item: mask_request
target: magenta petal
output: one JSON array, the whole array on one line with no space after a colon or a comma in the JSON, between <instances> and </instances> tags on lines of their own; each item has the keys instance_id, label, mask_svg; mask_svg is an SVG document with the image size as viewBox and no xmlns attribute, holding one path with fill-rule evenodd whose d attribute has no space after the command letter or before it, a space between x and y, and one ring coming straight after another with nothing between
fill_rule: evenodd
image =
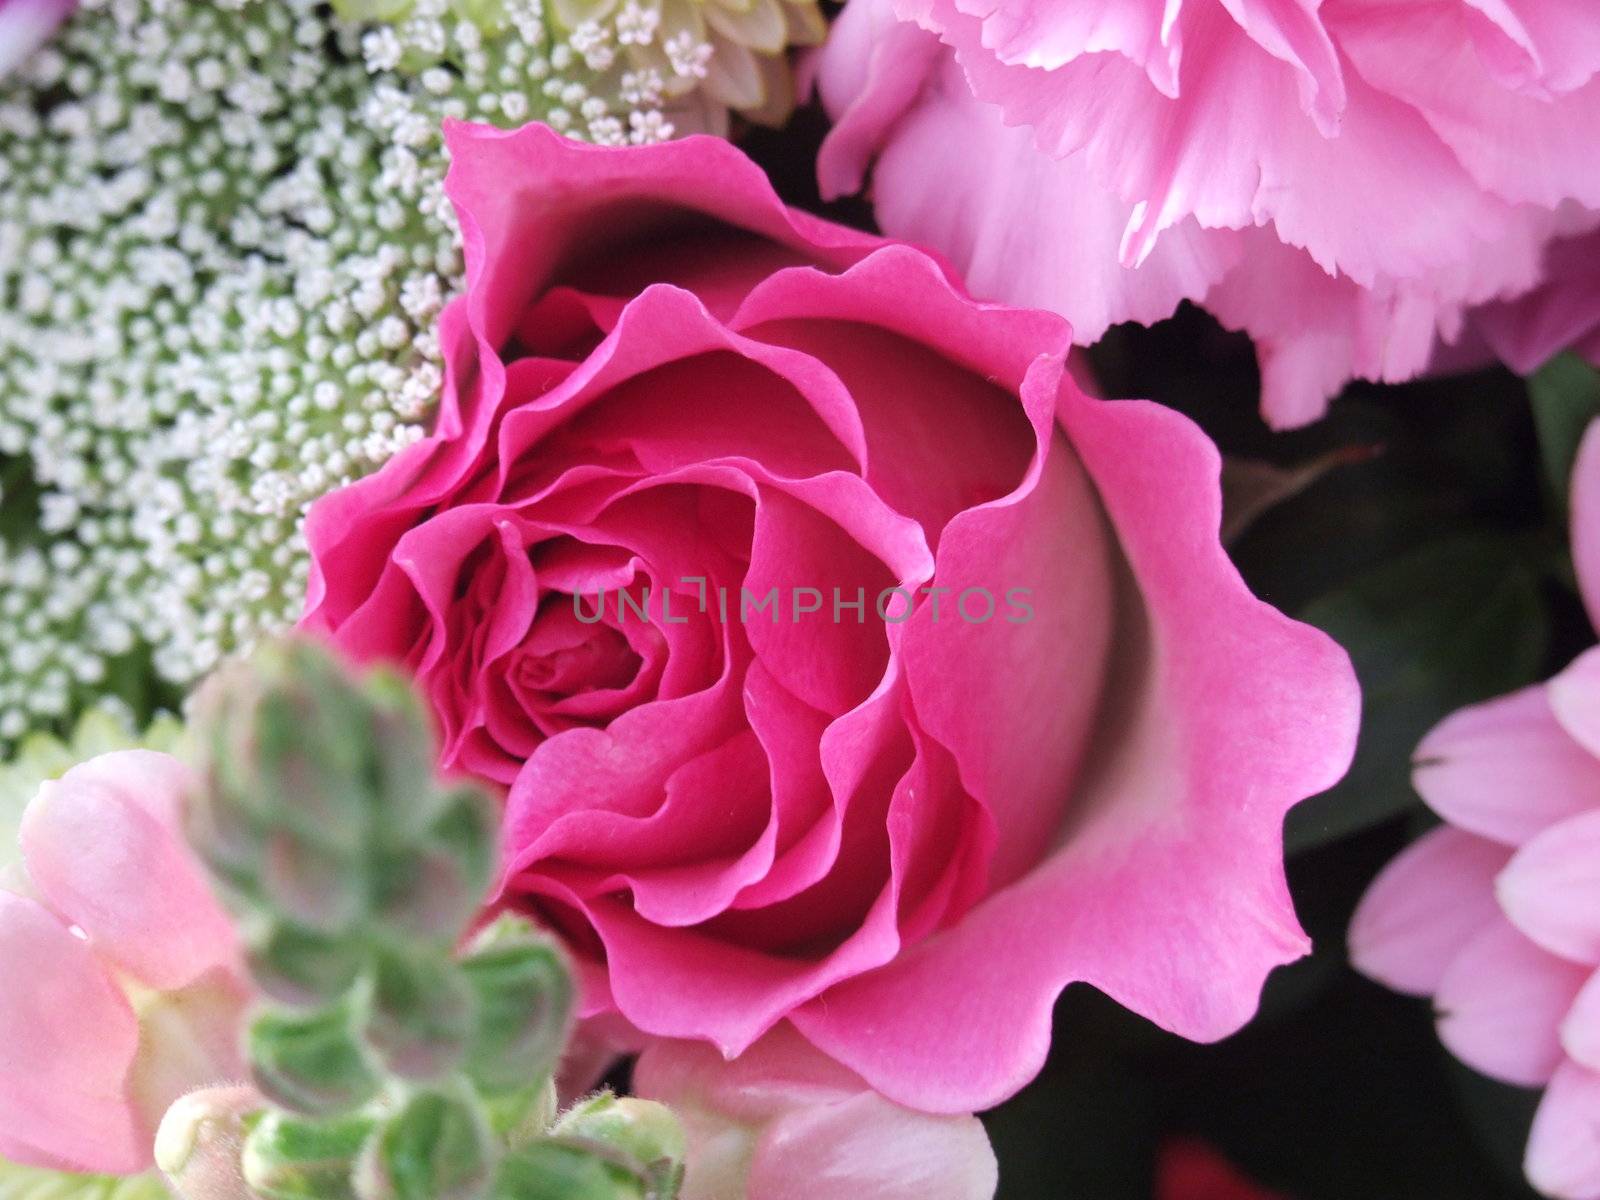
<instances>
[{"instance_id":1,"label":"magenta petal","mask_svg":"<svg viewBox=\"0 0 1600 1200\"><path fill-rule=\"evenodd\" d=\"M1569 1062L1557 1069L1540 1104L1528 1141L1524 1168L1531 1183L1543 1194L1563 1200L1597 1200L1600 1196L1600 1074Z\"/></svg>"},{"instance_id":2,"label":"magenta petal","mask_svg":"<svg viewBox=\"0 0 1600 1200\"><path fill-rule=\"evenodd\" d=\"M1515 847L1557 821L1600 807L1600 761L1582 748L1557 721L1545 684L1454 712L1422 740L1414 755L1413 783L1427 804L1454 826Z\"/></svg>"},{"instance_id":3,"label":"magenta petal","mask_svg":"<svg viewBox=\"0 0 1600 1200\"><path fill-rule=\"evenodd\" d=\"M1416 995L1432 994L1461 948L1499 917L1493 882L1512 854L1507 847L1446 826L1429 832L1394 859L1369 887L1352 919L1348 936L1352 964L1365 974L1394 989Z\"/></svg>"},{"instance_id":4,"label":"magenta petal","mask_svg":"<svg viewBox=\"0 0 1600 1200\"><path fill-rule=\"evenodd\" d=\"M1487 1075L1519 1086L1537 1086L1547 1081L1563 1056L1559 1038L1559 1026L1590 970L1550 955L1501 918L1476 935L1453 960L1441 981L1435 997L1440 1040L1462 1061Z\"/></svg>"},{"instance_id":5,"label":"magenta petal","mask_svg":"<svg viewBox=\"0 0 1600 1200\"><path fill-rule=\"evenodd\" d=\"M1281 821L1289 805L1332 784L1346 770L1354 743L1359 695L1346 656L1319 632L1291 621L1251 597L1216 542L1219 512L1217 453L1190 423L1165 409L1140 403L1090 401L1068 387L1062 393L1061 419L1101 496L1144 604L1145 626L1118 631L1126 657L1112 669L1120 674L1116 756L1092 765L1073 803L1078 820L1053 856L1011 887L991 896L955 925L910 948L884 969L838 986L792 1016L802 1033L889 1096L931 1111L966 1112L996 1103L1028 1081L1045 1057L1054 998L1069 981L1085 980L1168 1028L1193 1038L1219 1038L1249 1019L1267 970L1306 949L1282 877ZM989 965L976 975L960 966L975 960ZM937 1063L927 1062L924 1047L941 1046Z\"/></svg>"},{"instance_id":6,"label":"magenta petal","mask_svg":"<svg viewBox=\"0 0 1600 1200\"><path fill-rule=\"evenodd\" d=\"M58 781L45 783L23 817L20 839L29 876L40 897L67 920L84 930L94 948L150 987L165 991L185 985L212 967L232 961L236 945L231 923L213 895L209 881L183 839L178 823L178 809L191 777L187 768L169 755L139 750L105 754L71 769Z\"/></svg>"},{"instance_id":7,"label":"magenta petal","mask_svg":"<svg viewBox=\"0 0 1600 1200\"><path fill-rule=\"evenodd\" d=\"M126 1000L88 946L53 915L34 902L0 890L0 959L7 967L0 979L0 1129L9 1157L28 1164L124 1174L137 1172L149 1166L151 1130L141 1128L124 1092L139 1040L138 1024Z\"/></svg>"},{"instance_id":8,"label":"magenta petal","mask_svg":"<svg viewBox=\"0 0 1600 1200\"><path fill-rule=\"evenodd\" d=\"M784 207L759 168L725 140L703 136L627 149L594 146L567 139L542 124L530 124L514 131L448 121L445 132L452 163L445 187L460 216L469 282L469 311L473 328L487 348L501 345L532 297L557 280L555 274L601 231L612 244L666 222L710 218L805 253L807 258L844 267L880 241Z\"/></svg>"}]
</instances>

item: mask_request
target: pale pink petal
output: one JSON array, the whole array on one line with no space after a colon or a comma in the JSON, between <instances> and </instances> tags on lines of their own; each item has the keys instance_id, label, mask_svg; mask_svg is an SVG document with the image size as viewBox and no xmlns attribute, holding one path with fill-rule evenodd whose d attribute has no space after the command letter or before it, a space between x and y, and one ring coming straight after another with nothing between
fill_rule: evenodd
<instances>
[{"instance_id":1,"label":"pale pink petal","mask_svg":"<svg viewBox=\"0 0 1600 1200\"><path fill-rule=\"evenodd\" d=\"M1046 863L880 970L838 986L791 1018L806 1036L890 1097L936 1112L966 1112L998 1102L1032 1076L1045 1056L1054 998L1068 982L1086 980L1165 1027L1192 1038L1213 1039L1235 1030L1253 1013L1265 973L1306 950L1281 872L1281 822L1287 807L1340 777L1352 751L1359 699L1346 656L1323 635L1289 621L1251 597L1215 542L1220 513L1217 453L1188 421L1156 405L1088 400L1064 387L1059 415L1100 494L1145 603L1124 608L1114 675L1126 681L1104 719L1123 732L1108 755L1089 764L1071 815L1071 835ZM960 965L982 960L987 969L975 974ZM935 1064L924 1055L929 1044L942 1048Z\"/></svg>"},{"instance_id":2,"label":"pale pink petal","mask_svg":"<svg viewBox=\"0 0 1600 1200\"><path fill-rule=\"evenodd\" d=\"M1530 1135L1525 1158L1525 1168L1529 1181L1544 1194L1562 1200L1597 1200L1600 1196L1600 1073L1566 1062L1555 1073L1540 1104Z\"/></svg>"},{"instance_id":3,"label":"pale pink petal","mask_svg":"<svg viewBox=\"0 0 1600 1200\"><path fill-rule=\"evenodd\" d=\"M0 890L0 1010L0 1134L9 1157L25 1164L126 1174L149 1166L151 1130L141 1127L124 1091L139 1039L138 1025L128 1002L84 940L36 902Z\"/></svg>"},{"instance_id":4,"label":"pale pink petal","mask_svg":"<svg viewBox=\"0 0 1600 1200\"><path fill-rule=\"evenodd\" d=\"M236 943L231 923L217 901L205 873L183 839L178 823L179 806L193 779L185 766L169 755L135 749L105 754L71 769L60 780L45 783L24 816L19 836L29 876L40 897L70 922L84 930L94 948L150 987L165 990L182 986L212 967L232 961Z\"/></svg>"},{"instance_id":5,"label":"pale pink petal","mask_svg":"<svg viewBox=\"0 0 1600 1200\"><path fill-rule=\"evenodd\" d=\"M1562 1048L1568 1057L1589 1069L1600 1070L1600 971L1588 978L1565 1015L1559 1031Z\"/></svg>"},{"instance_id":6,"label":"pale pink petal","mask_svg":"<svg viewBox=\"0 0 1600 1200\"><path fill-rule=\"evenodd\" d=\"M1496 893L1507 916L1530 939L1552 953L1582 963L1600 965L1600 810L1567 819L1546 829L1518 850L1496 883Z\"/></svg>"},{"instance_id":7,"label":"pale pink petal","mask_svg":"<svg viewBox=\"0 0 1600 1200\"><path fill-rule=\"evenodd\" d=\"M0 0L0 80L22 64L33 52L46 43L57 27L76 6L76 0Z\"/></svg>"},{"instance_id":8,"label":"pale pink petal","mask_svg":"<svg viewBox=\"0 0 1600 1200\"><path fill-rule=\"evenodd\" d=\"M1588 976L1590 970L1547 953L1502 919L1485 928L1463 948L1447 969L1435 996L1440 1040L1459 1058L1480 1072L1521 1087L1545 1084L1563 1057L1559 1036L1560 1023Z\"/></svg>"},{"instance_id":9,"label":"pale pink petal","mask_svg":"<svg viewBox=\"0 0 1600 1200\"><path fill-rule=\"evenodd\" d=\"M865 1200L991 1200L997 1185L997 1164L982 1125L972 1116L933 1116L903 1108L872 1092L860 1079L812 1049L790 1029L779 1028L734 1060L725 1062L707 1046L680 1042L655 1042L646 1048L634 1071L637 1094L671 1104L684 1120L690 1143L684 1200L811 1200L820 1195Z\"/></svg>"},{"instance_id":10,"label":"pale pink petal","mask_svg":"<svg viewBox=\"0 0 1600 1200\"><path fill-rule=\"evenodd\" d=\"M1094 181L1080 157L1055 160L1034 151L1028 128L1006 126L1000 109L973 98L955 61L947 53L931 74L916 104L884 137L872 187L879 225L892 236L936 247L951 258L976 296L1057 311L1067 318L1080 345L1097 341L1111 324L1129 320L1151 323L1170 315L1180 301L1202 297L1238 259L1238 238L1229 231L1206 231L1189 219L1168 232L1137 271L1128 270L1118 259L1118 244L1134 207ZM1027 215L1048 212L1044 222Z\"/></svg>"},{"instance_id":11,"label":"pale pink petal","mask_svg":"<svg viewBox=\"0 0 1600 1200\"><path fill-rule=\"evenodd\" d=\"M1581 591L1592 625L1600 630L1600 423L1595 423L1584 433L1573 468L1570 492L1570 537L1573 560Z\"/></svg>"},{"instance_id":12,"label":"pale pink petal","mask_svg":"<svg viewBox=\"0 0 1600 1200\"><path fill-rule=\"evenodd\" d=\"M1549 704L1557 720L1568 735L1592 757L1600 761L1600 646L1582 654L1547 683Z\"/></svg>"},{"instance_id":13,"label":"pale pink petal","mask_svg":"<svg viewBox=\"0 0 1600 1200\"><path fill-rule=\"evenodd\" d=\"M1417 995L1432 994L1460 949L1498 917L1493 882L1512 854L1505 846L1446 826L1427 833L1388 864L1367 890L1352 919L1348 935L1352 964L1365 974L1396 990Z\"/></svg>"},{"instance_id":14,"label":"pale pink petal","mask_svg":"<svg viewBox=\"0 0 1600 1200\"><path fill-rule=\"evenodd\" d=\"M1555 718L1546 685L1538 685L1459 711L1446 718L1425 737L1414 754L1413 784L1430 807L1454 826L1514 847L1563 819L1600 808L1600 762L1577 743Z\"/></svg>"}]
</instances>

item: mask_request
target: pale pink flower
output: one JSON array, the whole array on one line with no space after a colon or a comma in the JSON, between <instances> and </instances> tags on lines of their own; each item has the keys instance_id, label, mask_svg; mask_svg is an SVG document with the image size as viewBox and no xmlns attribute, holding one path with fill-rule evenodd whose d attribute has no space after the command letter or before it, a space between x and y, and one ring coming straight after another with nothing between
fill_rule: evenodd
<instances>
[{"instance_id":1,"label":"pale pink flower","mask_svg":"<svg viewBox=\"0 0 1600 1200\"><path fill-rule=\"evenodd\" d=\"M23 816L20 837L24 875L16 890L0 890L0 1158L20 1165L129 1175L151 1168L155 1132L169 1104L194 1087L242 1076L238 1031L247 996L232 927L178 830L179 803L189 778L185 767L170 756L148 751L121 751L93 758L43 786Z\"/></svg>"},{"instance_id":2,"label":"pale pink flower","mask_svg":"<svg viewBox=\"0 0 1600 1200\"><path fill-rule=\"evenodd\" d=\"M0 0L0 79L2 79L47 41L61 22L76 8L76 0Z\"/></svg>"},{"instance_id":3,"label":"pale pink flower","mask_svg":"<svg viewBox=\"0 0 1600 1200\"><path fill-rule=\"evenodd\" d=\"M1549 237L1593 226L1599 206L1600 24L1584 0L1294 0L1272 4L1230 0L850 0L817 64L821 96L838 123L818 163L826 192L855 191L874 159L873 196L884 231L946 252L981 296L1061 311L1087 344L1116 321L1156 321L1190 298L1255 339L1262 366L1264 410L1280 426L1314 420L1348 378L1401 381L1425 369L1437 340L1455 341L1468 307L1525 292L1540 281L1541 252Z\"/></svg>"},{"instance_id":4,"label":"pale pink flower","mask_svg":"<svg viewBox=\"0 0 1600 1200\"><path fill-rule=\"evenodd\" d=\"M852 1200L991 1200L997 1185L997 1164L982 1124L971 1115L938 1116L907 1109L875 1093L858 1076L819 1053L792 1030L779 1029L730 1062L701 1042L658 1042L648 1047L635 1066L634 1083L637 1094L669 1104L685 1126L689 1152L682 1200L815 1200L820 1197L848 1197Z\"/></svg>"},{"instance_id":5,"label":"pale pink flower","mask_svg":"<svg viewBox=\"0 0 1600 1200\"><path fill-rule=\"evenodd\" d=\"M1526 1170L1536 1188L1565 1200L1600 1198L1600 746L1600 647L1595 647L1549 682L1452 714L1417 749L1414 783L1425 801L1448 823L1409 846L1374 882L1355 915L1349 935L1353 961L1365 973L1399 991L1435 997L1440 1037L1458 1058L1487 1075L1521 1086L1547 1086L1527 1149ZM1592 619L1600 626L1600 425L1585 436L1573 479L1574 558Z\"/></svg>"}]
</instances>

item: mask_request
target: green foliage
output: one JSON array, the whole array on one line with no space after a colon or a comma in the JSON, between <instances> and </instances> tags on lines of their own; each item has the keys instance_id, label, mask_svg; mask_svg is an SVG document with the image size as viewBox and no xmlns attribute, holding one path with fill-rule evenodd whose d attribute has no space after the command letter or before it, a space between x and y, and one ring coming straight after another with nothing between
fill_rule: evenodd
<instances>
[{"instance_id":1,"label":"green foliage","mask_svg":"<svg viewBox=\"0 0 1600 1200\"><path fill-rule=\"evenodd\" d=\"M0 1200L171 1200L168 1191L155 1175L123 1177L75 1174L19 1166L0 1161Z\"/></svg>"},{"instance_id":2,"label":"green foliage","mask_svg":"<svg viewBox=\"0 0 1600 1200\"><path fill-rule=\"evenodd\" d=\"M243 1178L264 1200L480 1200L491 1195L559 1200L673 1200L680 1185L685 1142L675 1117L660 1105L601 1096L552 1129L551 1078L570 1031L576 996L570 970L558 945L519 916L502 915L457 952L489 883L496 857L495 806L477 790L434 781L432 731L412 689L386 671L355 680L329 654L305 641L269 644L247 661L220 670L197 694L191 736L201 786L187 813L188 834L240 921L256 981L270 1000L253 1018L246 1043L254 1083L272 1107L252 1119L242 1155Z\"/></svg>"},{"instance_id":3,"label":"green foliage","mask_svg":"<svg viewBox=\"0 0 1600 1200\"><path fill-rule=\"evenodd\" d=\"M1539 677L1551 634L1536 571L1526 563L1523 545L1512 537L1464 534L1403 554L1312 603L1298 615L1328 632L1349 651L1362 686L1363 709L1360 739L1353 768L1335 788L1292 809L1286 825L1286 841L1291 852L1329 841L1398 814L1416 803L1408 769L1413 748L1439 718L1460 706L1494 697Z\"/></svg>"}]
</instances>

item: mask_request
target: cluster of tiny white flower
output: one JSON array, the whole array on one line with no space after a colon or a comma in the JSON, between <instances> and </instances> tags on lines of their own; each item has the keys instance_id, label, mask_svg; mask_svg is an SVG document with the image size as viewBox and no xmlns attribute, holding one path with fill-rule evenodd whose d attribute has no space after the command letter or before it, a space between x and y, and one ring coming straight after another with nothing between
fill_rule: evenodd
<instances>
[{"instance_id":1,"label":"cluster of tiny white flower","mask_svg":"<svg viewBox=\"0 0 1600 1200\"><path fill-rule=\"evenodd\" d=\"M0 488L0 749L32 729L57 727L131 671L181 686L298 616L307 578L301 524L312 499L371 470L421 435L442 378L433 320L462 276L454 224L442 192L444 116L517 123L536 118L595 142L651 141L672 136L660 79L627 67L614 48L653 38L630 6L569 36L544 19L538 0L506 0L489 27L457 18L449 0L419 0L402 20L366 32L312 0L84 0L78 15L0 93Z\"/></svg>"}]
</instances>

